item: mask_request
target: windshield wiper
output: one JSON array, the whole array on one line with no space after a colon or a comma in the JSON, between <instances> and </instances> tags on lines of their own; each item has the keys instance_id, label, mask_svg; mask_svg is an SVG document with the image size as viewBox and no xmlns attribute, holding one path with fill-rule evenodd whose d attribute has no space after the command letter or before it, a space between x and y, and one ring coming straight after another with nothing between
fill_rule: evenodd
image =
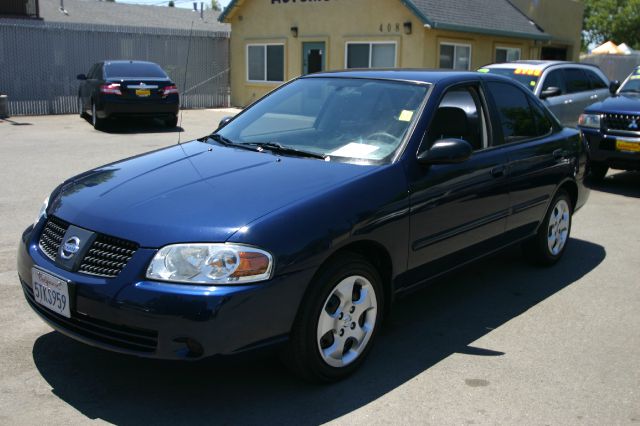
<instances>
[{"instance_id":1,"label":"windshield wiper","mask_svg":"<svg viewBox=\"0 0 640 426\"><path fill-rule=\"evenodd\" d=\"M219 143L225 146L228 146L237 147L253 151L257 151L259 150L255 148L246 144L238 143L234 142L231 140L219 134L215 133L209 135L209 139L210 138Z\"/></svg>"},{"instance_id":2,"label":"windshield wiper","mask_svg":"<svg viewBox=\"0 0 640 426\"><path fill-rule=\"evenodd\" d=\"M246 145L255 146L261 149L264 149L279 153L286 154L303 157L315 158L325 160L327 156L320 154L314 152L302 150L291 147L284 146L278 143L274 142L252 142L250 143L245 143L240 145Z\"/></svg>"}]
</instances>

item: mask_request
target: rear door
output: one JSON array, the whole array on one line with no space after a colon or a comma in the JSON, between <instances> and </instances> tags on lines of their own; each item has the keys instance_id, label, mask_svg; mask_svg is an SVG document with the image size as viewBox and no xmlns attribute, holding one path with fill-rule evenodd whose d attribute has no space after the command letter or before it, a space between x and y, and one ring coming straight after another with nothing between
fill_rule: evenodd
<instances>
[{"instance_id":1,"label":"rear door","mask_svg":"<svg viewBox=\"0 0 640 426\"><path fill-rule=\"evenodd\" d=\"M576 127L578 122L578 118L587 106L594 102L593 97L592 96L596 93L591 90L591 84L588 76L584 69L579 67L568 67L564 69L565 73L567 92L571 95L573 100L568 109L569 116L566 125L572 127Z\"/></svg>"},{"instance_id":2,"label":"rear door","mask_svg":"<svg viewBox=\"0 0 640 426\"><path fill-rule=\"evenodd\" d=\"M584 69L585 72L590 80L592 93L589 98L591 103L602 101L610 96L609 85L609 81L597 72L593 70L589 69Z\"/></svg>"},{"instance_id":3,"label":"rear door","mask_svg":"<svg viewBox=\"0 0 640 426\"><path fill-rule=\"evenodd\" d=\"M515 86L500 82L488 82L487 87L493 101L493 106L500 121L498 126L502 132L502 143L508 158L508 164L510 211L506 227L506 238L513 240L525 237L533 233L544 216L548 205L557 185L563 177L569 175L572 164L568 158L569 152L566 139L568 133L578 134L570 129L563 130L554 123L537 99Z\"/></svg>"},{"instance_id":4,"label":"rear door","mask_svg":"<svg viewBox=\"0 0 640 426\"><path fill-rule=\"evenodd\" d=\"M460 138L469 142L474 149L472 156L462 163L420 166L410 182L411 213L410 222L411 243L409 250L409 269L413 269L417 275L416 279L427 277L478 255L480 250L484 252L500 245L500 240L504 232L508 210L508 187L505 175L507 157L503 149L491 147L491 128L482 89L479 83L450 87L442 97L423 140L420 150L428 150L437 139Z\"/></svg>"}]
</instances>

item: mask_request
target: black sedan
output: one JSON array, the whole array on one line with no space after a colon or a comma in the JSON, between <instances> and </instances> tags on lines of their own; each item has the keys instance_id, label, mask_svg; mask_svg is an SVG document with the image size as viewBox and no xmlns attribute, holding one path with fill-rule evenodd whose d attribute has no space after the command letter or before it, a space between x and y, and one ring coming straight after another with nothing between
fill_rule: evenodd
<instances>
[{"instance_id":1,"label":"black sedan","mask_svg":"<svg viewBox=\"0 0 640 426\"><path fill-rule=\"evenodd\" d=\"M78 94L80 115L84 118L88 110L91 115L92 123L96 129L103 129L108 118L129 117L152 117L162 119L167 127L172 128L177 125L177 116L179 108L179 94L176 86L160 66L152 62L136 61L107 61L94 64L90 69L87 75L80 73L77 77L81 82Z\"/></svg>"},{"instance_id":2,"label":"black sedan","mask_svg":"<svg viewBox=\"0 0 640 426\"><path fill-rule=\"evenodd\" d=\"M559 261L569 244L572 216L585 202L589 192L583 185L587 151L577 130L563 128L534 95L518 83L503 77L469 72L353 71L306 75L280 87L206 137L94 169L63 182L45 202L36 222L23 233L18 254L18 271L27 302L49 325L80 341L109 350L153 358L186 360L280 345L286 365L305 378L320 381L339 380L358 368L369 352L392 302L451 270L511 245L522 243L528 259L547 266Z\"/></svg>"}]
</instances>

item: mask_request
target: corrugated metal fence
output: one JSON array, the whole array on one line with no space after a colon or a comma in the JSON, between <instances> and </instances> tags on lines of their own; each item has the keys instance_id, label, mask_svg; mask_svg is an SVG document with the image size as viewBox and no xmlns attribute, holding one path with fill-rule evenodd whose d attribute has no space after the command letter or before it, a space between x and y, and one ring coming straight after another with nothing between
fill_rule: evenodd
<instances>
[{"instance_id":1,"label":"corrugated metal fence","mask_svg":"<svg viewBox=\"0 0 640 426\"><path fill-rule=\"evenodd\" d=\"M186 95L181 98L182 108L229 107L229 34L224 32L192 31L188 30L86 25L82 24L60 24L37 21L11 20L5 19L0 21L0 92L9 95L9 115L30 115L78 113L77 96L79 83L76 79L77 74L86 73L93 63L107 59L132 59L153 61L161 65L178 86L181 93L186 89ZM190 43L190 51L185 84L185 67Z\"/></svg>"},{"instance_id":2,"label":"corrugated metal fence","mask_svg":"<svg viewBox=\"0 0 640 426\"><path fill-rule=\"evenodd\" d=\"M610 80L617 80L622 81L631 73L636 66L640 65L640 54L636 53L629 55L614 55L610 54L592 55L584 56L580 58L581 62L589 63L598 65Z\"/></svg>"}]
</instances>

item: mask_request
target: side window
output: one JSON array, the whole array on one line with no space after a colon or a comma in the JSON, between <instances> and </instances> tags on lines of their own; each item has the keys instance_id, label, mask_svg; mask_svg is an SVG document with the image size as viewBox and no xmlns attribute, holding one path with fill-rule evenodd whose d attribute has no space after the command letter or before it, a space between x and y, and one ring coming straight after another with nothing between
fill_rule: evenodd
<instances>
[{"instance_id":1,"label":"side window","mask_svg":"<svg viewBox=\"0 0 640 426\"><path fill-rule=\"evenodd\" d=\"M536 125L536 136L543 136L549 134L553 129L553 125L550 119L541 106L538 105L538 103L531 99L529 99L531 109L533 113Z\"/></svg>"},{"instance_id":2,"label":"side window","mask_svg":"<svg viewBox=\"0 0 640 426\"><path fill-rule=\"evenodd\" d=\"M590 90L590 83L587 76L583 70L578 68L566 68L565 71L567 91L569 93L575 93Z\"/></svg>"},{"instance_id":3,"label":"side window","mask_svg":"<svg viewBox=\"0 0 640 426\"><path fill-rule=\"evenodd\" d=\"M606 82L596 73L590 70L583 71L587 74L591 84L591 88L594 89L603 89L608 88L608 86Z\"/></svg>"},{"instance_id":4,"label":"side window","mask_svg":"<svg viewBox=\"0 0 640 426\"><path fill-rule=\"evenodd\" d=\"M535 118L526 95L523 91L513 85L506 83L492 82L488 82L487 85L495 102L504 139L501 141L496 141L498 145L520 141L533 138L538 136L538 131Z\"/></svg>"},{"instance_id":5,"label":"side window","mask_svg":"<svg viewBox=\"0 0 640 426\"><path fill-rule=\"evenodd\" d=\"M87 74L87 79L91 79L95 78L93 77L95 72L96 64L93 64Z\"/></svg>"},{"instance_id":6,"label":"side window","mask_svg":"<svg viewBox=\"0 0 640 426\"><path fill-rule=\"evenodd\" d=\"M551 87L556 87L560 89L562 94L566 93L565 92L563 81L563 74L562 70L558 69L550 72L545 78L543 84L542 91L546 90Z\"/></svg>"},{"instance_id":7,"label":"side window","mask_svg":"<svg viewBox=\"0 0 640 426\"><path fill-rule=\"evenodd\" d=\"M462 139L468 142L474 150L479 150L487 147L487 133L486 118L478 90L475 86L459 86L448 90L443 97L431 121L430 126L427 131L425 141L421 150L427 149L432 146L434 142L440 139L453 138Z\"/></svg>"}]
</instances>

